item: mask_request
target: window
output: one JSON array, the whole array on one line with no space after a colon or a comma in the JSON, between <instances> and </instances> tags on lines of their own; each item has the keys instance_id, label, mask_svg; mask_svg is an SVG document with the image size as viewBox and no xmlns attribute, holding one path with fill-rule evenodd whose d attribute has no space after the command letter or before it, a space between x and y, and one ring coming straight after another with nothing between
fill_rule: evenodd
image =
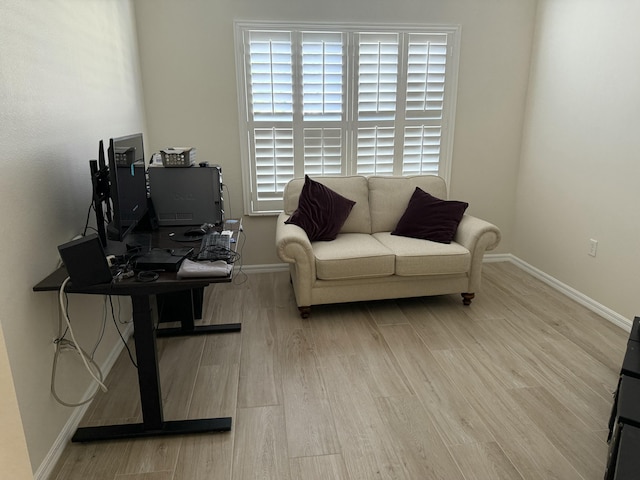
<instances>
[{"instance_id":1,"label":"window","mask_svg":"<svg viewBox=\"0 0 640 480\"><path fill-rule=\"evenodd\" d=\"M288 180L306 175L391 175L438 174L448 179L451 159L452 132L457 76L457 51L459 28L450 26L433 28L352 27L319 25L252 24L237 22L236 27L236 55L245 200L245 214L267 214L282 211L282 192Z\"/></svg>"}]
</instances>

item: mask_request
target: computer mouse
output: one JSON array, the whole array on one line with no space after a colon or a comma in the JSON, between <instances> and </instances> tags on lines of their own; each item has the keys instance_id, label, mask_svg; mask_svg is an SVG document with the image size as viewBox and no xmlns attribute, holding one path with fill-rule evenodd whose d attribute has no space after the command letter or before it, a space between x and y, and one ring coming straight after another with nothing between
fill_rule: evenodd
<instances>
[{"instance_id":1,"label":"computer mouse","mask_svg":"<svg viewBox=\"0 0 640 480\"><path fill-rule=\"evenodd\" d=\"M205 229L202 227L194 227L184 232L184 235L188 237L199 237L203 236L207 233Z\"/></svg>"}]
</instances>

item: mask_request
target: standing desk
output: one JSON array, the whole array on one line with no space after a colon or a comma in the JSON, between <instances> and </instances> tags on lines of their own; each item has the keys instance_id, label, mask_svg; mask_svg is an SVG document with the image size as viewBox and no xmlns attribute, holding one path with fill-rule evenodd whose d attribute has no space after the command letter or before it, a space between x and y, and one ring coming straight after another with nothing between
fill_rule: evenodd
<instances>
[{"instance_id":1,"label":"standing desk","mask_svg":"<svg viewBox=\"0 0 640 480\"><path fill-rule=\"evenodd\" d=\"M156 336L194 335L233 332L241 331L240 323L195 326L194 320L202 314L202 290L211 283L231 282L233 273L226 277L192 278L178 279L175 272L161 272L155 282L139 282L132 278L110 283L76 288L70 281L64 290L69 293L130 296L132 300L134 336L138 368L138 379L143 423L111 425L78 428L72 438L72 442L82 442L137 437L230 431L232 421L230 417L164 421L159 375ZM176 328L158 328L153 314L152 303L156 298L167 307L166 313L177 315L174 319L182 324ZM68 275L64 265L33 287L34 291L58 291ZM152 245L166 247L171 229L164 227L152 233Z\"/></svg>"}]
</instances>

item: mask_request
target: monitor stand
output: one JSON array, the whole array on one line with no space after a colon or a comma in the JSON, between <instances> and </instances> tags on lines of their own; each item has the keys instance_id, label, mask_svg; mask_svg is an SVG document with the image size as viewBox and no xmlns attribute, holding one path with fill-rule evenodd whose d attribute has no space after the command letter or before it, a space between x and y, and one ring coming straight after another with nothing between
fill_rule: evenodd
<instances>
[{"instance_id":1,"label":"monitor stand","mask_svg":"<svg viewBox=\"0 0 640 480\"><path fill-rule=\"evenodd\" d=\"M107 240L107 244L104 248L105 256L121 256L127 253L126 243L112 240Z\"/></svg>"},{"instance_id":2,"label":"monitor stand","mask_svg":"<svg viewBox=\"0 0 640 480\"><path fill-rule=\"evenodd\" d=\"M147 232L134 232L127 235L123 241L107 240L107 245L104 247L105 255L110 256L108 255L120 256L129 254L147 254L151 249L151 233Z\"/></svg>"},{"instance_id":3,"label":"monitor stand","mask_svg":"<svg viewBox=\"0 0 640 480\"><path fill-rule=\"evenodd\" d=\"M145 254L151 251L152 245L152 235L150 232L142 231L135 231L126 235L124 242L129 253L136 253Z\"/></svg>"}]
</instances>

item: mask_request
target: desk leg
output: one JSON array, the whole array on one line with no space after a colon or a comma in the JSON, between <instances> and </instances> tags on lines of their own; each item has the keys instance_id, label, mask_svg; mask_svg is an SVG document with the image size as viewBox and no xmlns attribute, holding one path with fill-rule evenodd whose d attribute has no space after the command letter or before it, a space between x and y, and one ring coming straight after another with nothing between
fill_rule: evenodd
<instances>
[{"instance_id":1,"label":"desk leg","mask_svg":"<svg viewBox=\"0 0 640 480\"><path fill-rule=\"evenodd\" d=\"M135 347L138 367L138 378L143 418L145 429L156 430L162 428L163 417L161 387L159 377L157 352L153 318L149 296L132 296Z\"/></svg>"},{"instance_id":2,"label":"desk leg","mask_svg":"<svg viewBox=\"0 0 640 480\"><path fill-rule=\"evenodd\" d=\"M174 321L180 322L180 327L168 327L158 328L156 332L157 337L184 336L207 334L226 333L237 332L241 330L241 323L206 325L195 326L194 320L202 317L203 289L197 289L165 294L157 297L158 305L158 309L161 313L162 317L160 320L165 322Z\"/></svg>"},{"instance_id":3,"label":"desk leg","mask_svg":"<svg viewBox=\"0 0 640 480\"><path fill-rule=\"evenodd\" d=\"M128 424L78 428L72 439L73 442L83 442L124 438L165 435L229 431L231 427L231 417L192 420L164 421L163 415L154 324L150 303L149 296L132 296L134 332L143 423L139 424Z\"/></svg>"}]
</instances>

